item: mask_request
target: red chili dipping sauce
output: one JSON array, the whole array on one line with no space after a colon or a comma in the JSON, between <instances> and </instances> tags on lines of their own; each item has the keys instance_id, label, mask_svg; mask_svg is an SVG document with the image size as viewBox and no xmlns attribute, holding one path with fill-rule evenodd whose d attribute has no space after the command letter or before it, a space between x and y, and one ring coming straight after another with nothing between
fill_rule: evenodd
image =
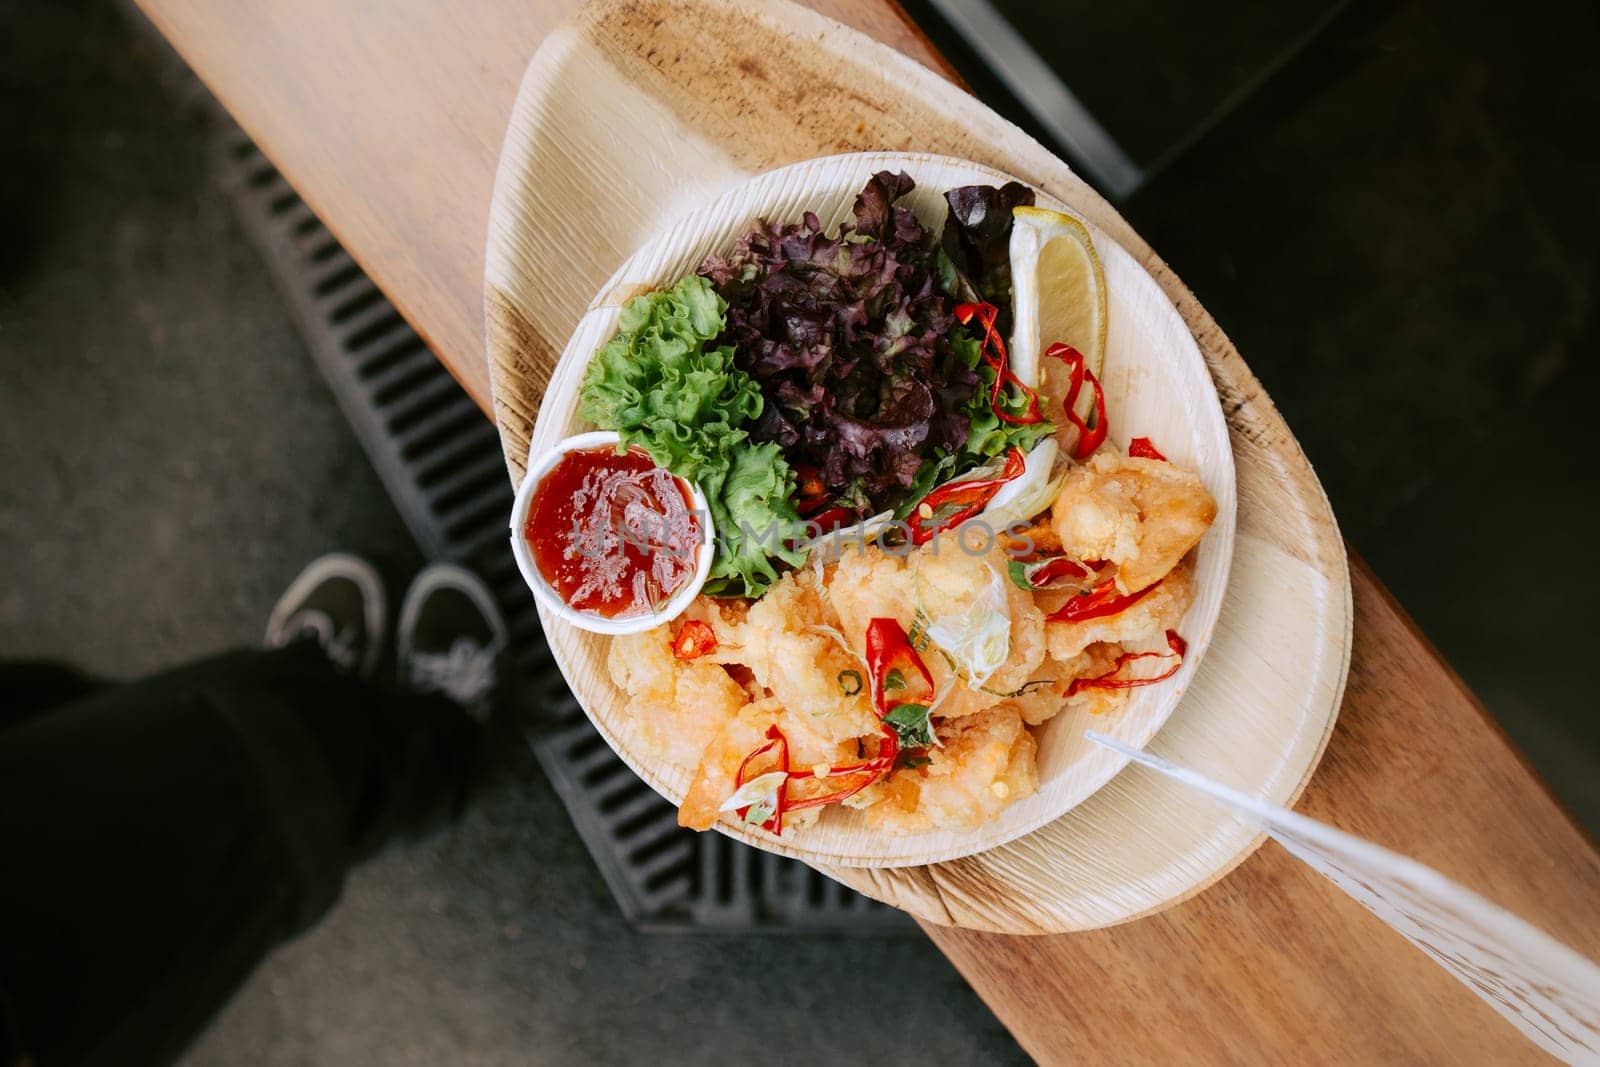
<instances>
[{"instance_id":1,"label":"red chili dipping sauce","mask_svg":"<svg viewBox=\"0 0 1600 1067\"><path fill-rule=\"evenodd\" d=\"M605 446L567 451L534 490L523 531L541 575L572 608L614 618L650 613L664 606L694 575L702 533L687 483L654 464L647 453L637 447L619 455L613 447Z\"/></svg>"}]
</instances>

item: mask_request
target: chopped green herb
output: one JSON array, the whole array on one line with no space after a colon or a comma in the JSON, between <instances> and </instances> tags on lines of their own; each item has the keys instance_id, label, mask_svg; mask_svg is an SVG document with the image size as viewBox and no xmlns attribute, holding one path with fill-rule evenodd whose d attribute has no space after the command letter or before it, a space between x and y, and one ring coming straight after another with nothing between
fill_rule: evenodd
<instances>
[{"instance_id":1,"label":"chopped green herb","mask_svg":"<svg viewBox=\"0 0 1600 1067\"><path fill-rule=\"evenodd\" d=\"M1040 679L1026 682L1021 687L1009 692L1002 692L985 687L981 687L982 691L1006 698L1013 698L1023 696L1042 688L1055 685L1055 679Z\"/></svg>"},{"instance_id":2,"label":"chopped green herb","mask_svg":"<svg viewBox=\"0 0 1600 1067\"><path fill-rule=\"evenodd\" d=\"M905 703L897 706L885 716L883 721L896 729L902 748L923 748L935 744L929 706L913 703Z\"/></svg>"},{"instance_id":3,"label":"chopped green herb","mask_svg":"<svg viewBox=\"0 0 1600 1067\"><path fill-rule=\"evenodd\" d=\"M842 691L846 696L852 696L860 693L863 686L862 675L856 670L844 670L839 672L837 678Z\"/></svg>"},{"instance_id":4,"label":"chopped green herb","mask_svg":"<svg viewBox=\"0 0 1600 1067\"><path fill-rule=\"evenodd\" d=\"M897 769L914 769L931 764L932 760L928 756L912 755L902 755L897 763Z\"/></svg>"},{"instance_id":5,"label":"chopped green herb","mask_svg":"<svg viewBox=\"0 0 1600 1067\"><path fill-rule=\"evenodd\" d=\"M906 688L906 682L904 676L899 669L891 669L885 674L883 685L884 690L902 690Z\"/></svg>"}]
</instances>

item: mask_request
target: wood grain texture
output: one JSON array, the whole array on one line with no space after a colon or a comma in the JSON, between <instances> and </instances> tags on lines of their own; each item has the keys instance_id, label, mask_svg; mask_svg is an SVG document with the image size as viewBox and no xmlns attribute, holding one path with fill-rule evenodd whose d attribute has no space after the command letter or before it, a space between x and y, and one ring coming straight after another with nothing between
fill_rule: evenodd
<instances>
[{"instance_id":1,"label":"wood grain texture","mask_svg":"<svg viewBox=\"0 0 1600 1067\"><path fill-rule=\"evenodd\" d=\"M508 130L491 209L485 292L496 413L514 480L528 461L528 422L544 399L531 447L546 448L576 429L574 392L592 351L607 337L618 299L672 281L710 247L696 236L711 229L727 240L762 213L798 213L806 176L842 157L807 158L749 181L747 169L803 151L834 152L860 141L913 142L983 160L1088 217L1108 265L1113 359L1108 355L1108 385L1142 374L1150 395L1124 388L1113 407L1113 427L1149 417L1162 425L1140 427L1161 437L1218 414L1213 397L1221 392L1239 491L1238 536L1215 648L1194 673L1179 708L1148 747L1272 802L1292 803L1332 729L1348 654L1349 592L1342 545L1322 491L1291 436L1206 313L1118 215L1036 142L930 72L849 29L779 0L619 0L595 5L550 37L531 61ZM1212 808L1195 806L1179 786L1144 776L1120 775L1074 807L1061 807L1120 764L1068 746L1054 724L1043 733L1044 788L964 844L933 834L871 844L847 821L775 841L736 827L736 836L824 867L838 879L927 920L1000 932L1041 933L1102 927L1154 911L1209 885L1260 843L1258 835ZM596 726L639 774L670 799L681 798L688 774L661 763L605 673L602 642L545 616L550 648ZM1158 362L1122 367L1177 353L1163 337L1205 360L1195 379L1177 380ZM1132 714L1105 728L1142 733L1146 720ZM611 276L610 265L642 240L644 246ZM1070 751L1082 764L1051 764L1051 755ZM961 857L912 868L906 862L939 856ZM848 199L811 205L839 214ZM1040 812L1068 812L1040 827ZM1011 841L1019 826L1039 827Z\"/></svg>"},{"instance_id":2,"label":"wood grain texture","mask_svg":"<svg viewBox=\"0 0 1600 1067\"><path fill-rule=\"evenodd\" d=\"M1214 690L1218 667L1204 662L1226 595L1237 613L1244 604L1228 581L1236 524L1236 480L1230 436L1202 353L1163 291L1128 253L1096 232L1108 297L1108 327L1102 378L1112 440L1122 446L1135 434L1152 436L1175 462L1199 475L1217 503L1217 518L1196 551L1196 596L1180 627L1191 651L1170 683L1135 691L1118 715L1101 720L1082 710L1065 712L1037 730L1039 789L978 828L883 834L859 811L830 809L816 825L774 837L727 814L719 829L749 844L823 866L888 867L938 863L931 885L944 887L947 862L984 851L965 866L986 905L977 914L925 899L923 873L874 876L875 894L927 917L999 930L1061 930L1099 924L1075 896L1117 898L1125 879L1144 879L1147 902L1170 899L1192 888L1194 869L1174 861L1184 853L1169 837L1150 844L1149 858L1079 847L1067 828L993 852L1081 805L1122 769L1125 759L1084 739L1091 725L1139 748L1148 743L1191 689ZM573 332L544 393L528 458L535 463L567 437L595 429L578 416L580 385L596 350L616 333L622 307L632 296L672 285L714 251L727 253L757 217L777 223L795 223L809 210L828 231L847 217L863 184L878 170L906 171L918 188L900 201L933 228L944 223L946 188L983 183L1001 185L1011 176L966 162L916 153L870 153L810 159L736 184L659 232L611 274ZM581 50L552 64L541 50L523 90L539 100L526 114L520 102L512 128L531 114L536 128L507 136L513 151L532 150L576 167L576 181L532 160L527 168L503 167L492 212L488 272L492 291L517 292L529 318L559 323L543 255L555 204L579 222L580 246L557 245L563 273L578 280L608 265L586 248L629 231L606 229L619 213L580 188L591 171L619 172L629 160L608 155L597 142L637 148L614 116L637 113L630 96L613 100L614 84L590 78L584 101L585 113L606 115L604 126L569 111L546 112L543 84L560 94L574 63L594 71L605 59ZM675 803L681 803L695 770L664 758L657 727L635 712L607 671L612 638L586 632L544 610L544 629L556 660L597 728L640 776ZM697 154L679 154L693 132L660 124L661 141L648 156L657 198L677 174L699 173ZM1279 595L1319 618L1326 610L1326 576L1295 582L1295 566ZM1335 705L1330 693L1308 728L1320 742ZM1129 796L1126 821L1113 833L1132 841L1140 800ZM1225 713L1245 733L1273 735L1247 726L1230 699ZM1343 641L1321 650L1322 659L1343 665ZM1261 702L1274 711L1299 697L1292 691ZM642 188L630 199L635 209L652 203L650 188ZM1231 738L1228 749L1253 752L1246 738ZM1288 592L1308 586L1317 596L1309 602ZM1067 209L1041 192L1040 207ZM1298 764L1288 774L1297 783L1306 768ZM510 528L520 532L526 519L517 513ZM1042 876L1052 891L1033 889ZM1344 607L1342 585L1333 608Z\"/></svg>"},{"instance_id":3,"label":"wood grain texture","mask_svg":"<svg viewBox=\"0 0 1600 1067\"><path fill-rule=\"evenodd\" d=\"M1276 844L1268 844L1221 883L1180 906L1124 927L1067 936L1021 939L929 926L928 933L1040 1062L1228 1064L1295 1059L1315 1063L1549 1063L1549 1058L1413 946ZM1331 743L1297 810L1421 860L1546 930L1590 958L1600 958L1600 857L1506 744L1504 738L1364 567L1354 573L1356 616L1354 651L1344 706Z\"/></svg>"},{"instance_id":4,"label":"wood grain texture","mask_svg":"<svg viewBox=\"0 0 1600 1067\"><path fill-rule=\"evenodd\" d=\"M481 404L489 403L481 321L481 256L494 163L522 70L545 32L575 9L571 0L475 0L469 17L447 0L363 5L291 0L139 0L141 5ZM1397 937L1271 845L1201 897L1152 919L1096 933L1046 938L1016 938L929 927L933 936L1027 1049L1043 1061L1350 1062L1515 1062L1540 1058L1506 1023ZM1600 954L1596 853L1366 569L1357 566L1352 576L1357 611L1353 664L1337 733L1300 809L1420 858L1495 898L1592 957ZM931 54L884 0L830 4L833 11L920 59ZM1290 476L1252 464L1260 485L1240 484L1242 497ZM1260 389L1247 379L1223 404L1249 403ZM1263 446L1248 436L1234 440L1238 456Z\"/></svg>"},{"instance_id":5,"label":"wood grain texture","mask_svg":"<svg viewBox=\"0 0 1600 1067\"><path fill-rule=\"evenodd\" d=\"M135 0L143 10L483 409L489 408L481 280L488 204L502 138L526 63L548 33L579 8L578 0L385 0L379 3L296 0ZM942 68L942 61L892 0L812 0L815 7L916 58Z\"/></svg>"}]
</instances>

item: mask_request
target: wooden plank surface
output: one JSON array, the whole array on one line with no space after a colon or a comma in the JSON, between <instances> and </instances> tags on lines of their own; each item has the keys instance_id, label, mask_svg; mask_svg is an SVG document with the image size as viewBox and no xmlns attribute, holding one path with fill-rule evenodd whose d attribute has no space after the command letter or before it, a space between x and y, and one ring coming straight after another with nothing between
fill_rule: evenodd
<instances>
[{"instance_id":1,"label":"wooden plank surface","mask_svg":"<svg viewBox=\"0 0 1600 1067\"><path fill-rule=\"evenodd\" d=\"M1550 1062L1549 1058L1434 963L1316 873L1270 842L1224 880L1181 906L1122 927L1049 938L1009 938L929 925L926 930L1033 1056L1046 1063L1249 1063ZM1297 810L1416 857L1540 926L1591 958L1600 958L1600 864L1595 851L1369 570L1354 559L1355 641L1345 701L1329 747Z\"/></svg>"},{"instance_id":2,"label":"wooden plank surface","mask_svg":"<svg viewBox=\"0 0 1600 1067\"><path fill-rule=\"evenodd\" d=\"M383 5L295 0L139 0L147 13L474 396L488 406L480 288L486 216L498 147L524 65L545 33L573 9L568 0L391 0ZM1394 934L1271 844L1208 892L1160 916L1101 932L1029 940L934 928L928 931L1029 1051L1045 1061L1411 1061L1510 1062L1543 1058L1488 1008ZM1349 686L1336 735L1300 809L1421 859L1516 911L1593 958L1600 954L1600 858L1369 572L1357 565L1355 648ZM831 0L814 5L929 63L939 62L892 2Z\"/></svg>"},{"instance_id":3,"label":"wooden plank surface","mask_svg":"<svg viewBox=\"0 0 1600 1067\"><path fill-rule=\"evenodd\" d=\"M578 9L577 0L388 0L374 4L346 0L137 0L142 9L484 410L489 408L481 285L489 199L501 142L524 68L546 33ZM813 0L811 6L942 70L944 63L893 0Z\"/></svg>"}]
</instances>

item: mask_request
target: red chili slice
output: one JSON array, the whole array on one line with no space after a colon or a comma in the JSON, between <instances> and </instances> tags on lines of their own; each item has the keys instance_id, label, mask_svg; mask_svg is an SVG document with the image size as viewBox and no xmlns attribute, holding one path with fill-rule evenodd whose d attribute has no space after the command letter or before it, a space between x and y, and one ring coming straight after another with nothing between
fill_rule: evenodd
<instances>
[{"instance_id":1,"label":"red chili slice","mask_svg":"<svg viewBox=\"0 0 1600 1067\"><path fill-rule=\"evenodd\" d=\"M807 521L817 528L819 536L849 525L855 522L859 516L857 510L842 506L837 506L822 511L810 517Z\"/></svg>"},{"instance_id":2,"label":"red chili slice","mask_svg":"<svg viewBox=\"0 0 1600 1067\"><path fill-rule=\"evenodd\" d=\"M965 303L956 306L952 312L959 323L966 325L976 318L984 328L981 349L984 361L995 372L989 400L990 406L1001 421L1014 425L1033 425L1045 419L1038 393L1019 380L1009 368L1009 362L1004 343L995 329L997 307L987 303ZM1026 398L1022 415L1013 415L1007 405L1001 402L1001 395L1012 388Z\"/></svg>"},{"instance_id":3,"label":"red chili slice","mask_svg":"<svg viewBox=\"0 0 1600 1067\"><path fill-rule=\"evenodd\" d=\"M1173 676L1181 666L1187 647L1185 640L1172 629L1164 632L1170 651L1125 653L1119 656L1113 668L1104 674L1089 679L1075 679L1068 688L1068 697L1088 689L1104 689L1111 690L1136 688L1162 681ZM1171 665L1159 675L1142 678L1120 678L1116 677L1128 664L1141 658L1173 658Z\"/></svg>"},{"instance_id":4,"label":"red chili slice","mask_svg":"<svg viewBox=\"0 0 1600 1067\"><path fill-rule=\"evenodd\" d=\"M1113 578L1105 578L1088 594L1071 598L1060 608L1046 617L1046 622L1078 622L1118 614L1153 592L1162 582L1158 582L1146 588L1132 594L1116 594Z\"/></svg>"},{"instance_id":5,"label":"red chili slice","mask_svg":"<svg viewBox=\"0 0 1600 1067\"><path fill-rule=\"evenodd\" d=\"M1073 458L1081 461L1091 455L1107 437L1108 425L1103 389L1098 379L1087 367L1084 355L1072 346L1058 343L1050 346L1044 354L1063 360L1069 368L1069 386L1063 401L1065 418L1080 431L1072 454ZM1085 382L1092 387L1094 398L1093 407L1087 419L1078 415L1076 410Z\"/></svg>"},{"instance_id":6,"label":"red chili slice","mask_svg":"<svg viewBox=\"0 0 1600 1067\"><path fill-rule=\"evenodd\" d=\"M861 775L860 781L835 791L788 802L785 810L793 811L839 802L849 798L877 781L892 768L899 751L898 733L890 726L885 724L881 726L884 737L878 755L869 760L830 769L828 780ZM815 771L810 768L790 772L790 780L816 779Z\"/></svg>"},{"instance_id":7,"label":"red chili slice","mask_svg":"<svg viewBox=\"0 0 1600 1067\"><path fill-rule=\"evenodd\" d=\"M716 650L718 643L715 633L710 625L700 620L690 620L685 623L672 644L674 656L681 660L693 660Z\"/></svg>"},{"instance_id":8,"label":"red chili slice","mask_svg":"<svg viewBox=\"0 0 1600 1067\"><path fill-rule=\"evenodd\" d=\"M759 775L750 773L751 764L776 747L780 752L777 769L785 770L787 777L778 789L776 810L761 827L781 837L783 817L786 813L843 801L871 785L891 770L899 751L898 733L890 726L884 723L881 727L883 735L878 754L870 759L831 769L826 780L860 778L836 790L808 797L792 798L789 792L789 782L817 779L815 770L810 768L796 770L788 767L788 751L786 738L777 726L770 727L767 735L771 740L751 752L742 763L736 778L736 789ZM743 819L749 809L748 805L734 812Z\"/></svg>"},{"instance_id":9,"label":"red chili slice","mask_svg":"<svg viewBox=\"0 0 1600 1067\"><path fill-rule=\"evenodd\" d=\"M880 745L880 753L872 758L830 768L827 778L843 777L861 773L881 771L890 766L896 753L890 753ZM815 779L817 776L814 768L803 768L790 771L790 779L795 780ZM898 748L898 735L894 733L892 727L882 726L885 737L883 744Z\"/></svg>"},{"instance_id":10,"label":"red chili slice","mask_svg":"<svg viewBox=\"0 0 1600 1067\"><path fill-rule=\"evenodd\" d=\"M828 804L840 802L853 796L874 783L882 776L883 770L879 769L864 777L856 784L831 793L794 800L787 805L786 811L804 810L808 808L824 806Z\"/></svg>"},{"instance_id":11,"label":"red chili slice","mask_svg":"<svg viewBox=\"0 0 1600 1067\"><path fill-rule=\"evenodd\" d=\"M805 516L825 508L829 500L829 494L820 469L810 464L801 464L796 467L796 507L800 515Z\"/></svg>"},{"instance_id":12,"label":"red chili slice","mask_svg":"<svg viewBox=\"0 0 1600 1067\"><path fill-rule=\"evenodd\" d=\"M1021 564L1021 570L1029 589L1037 591L1050 590L1056 583L1070 579L1083 579L1091 577L1104 561L1084 562L1062 556Z\"/></svg>"},{"instance_id":13,"label":"red chili slice","mask_svg":"<svg viewBox=\"0 0 1600 1067\"><path fill-rule=\"evenodd\" d=\"M866 657L875 709L881 719L902 703L931 704L935 689L931 674L899 623L893 618L874 618L869 623L866 633ZM890 689L896 681L898 686Z\"/></svg>"},{"instance_id":14,"label":"red chili slice","mask_svg":"<svg viewBox=\"0 0 1600 1067\"><path fill-rule=\"evenodd\" d=\"M1136 437L1131 440L1128 449L1128 455L1132 457L1166 461L1167 457L1162 454L1153 444L1149 437Z\"/></svg>"},{"instance_id":15,"label":"red chili slice","mask_svg":"<svg viewBox=\"0 0 1600 1067\"><path fill-rule=\"evenodd\" d=\"M1023 474L1025 470L1025 458L1020 449L1011 449L1007 454L1005 466L997 477L990 479L977 479L948 483L928 493L905 521L913 545L925 544L943 530L960 525L980 513L1002 486Z\"/></svg>"},{"instance_id":16,"label":"red chili slice","mask_svg":"<svg viewBox=\"0 0 1600 1067\"><path fill-rule=\"evenodd\" d=\"M817 779L815 769L790 769L787 739L777 726L770 727L766 735L769 740L746 756L736 775L736 789L759 775L752 773L752 764L768 752L778 751L775 769L783 770L786 776L778 791L776 810L761 827L781 836L784 813L840 802L860 792L892 770L900 750L898 733L890 724L880 723L882 737L877 754L869 759L830 769L826 780L860 778L836 790L808 797L792 798L789 794L790 782ZM874 704L880 719L905 702L931 703L935 690L932 677L896 619L878 617L870 621L866 636L868 670L873 684ZM735 813L742 819L750 809L748 805ZM892 681L899 683L895 689L885 684Z\"/></svg>"},{"instance_id":17,"label":"red chili slice","mask_svg":"<svg viewBox=\"0 0 1600 1067\"><path fill-rule=\"evenodd\" d=\"M789 548L798 548L810 541L852 524L861 516L857 510L842 506L836 506L819 512L805 519L806 527L804 538L786 539L784 543ZM805 515L805 509L801 507L801 514Z\"/></svg>"},{"instance_id":18,"label":"red chili slice","mask_svg":"<svg viewBox=\"0 0 1600 1067\"><path fill-rule=\"evenodd\" d=\"M1088 577L1092 572L1088 566L1081 562L1064 557L1043 561L1029 576L1035 588L1044 588L1052 581L1065 577Z\"/></svg>"},{"instance_id":19,"label":"red chili slice","mask_svg":"<svg viewBox=\"0 0 1600 1067\"><path fill-rule=\"evenodd\" d=\"M759 773L769 773L773 770L782 770L787 775L789 770L788 740L779 727L772 725L766 733L768 741L754 750L742 761L735 778L735 788L739 788L760 775L749 773L751 764L766 753L777 750L776 767ZM786 778L778 787L774 812L767 820L760 824L762 828L778 836L782 834L783 816L788 809L787 800L788 779ZM735 814L741 819L746 818L750 805L735 810Z\"/></svg>"}]
</instances>

